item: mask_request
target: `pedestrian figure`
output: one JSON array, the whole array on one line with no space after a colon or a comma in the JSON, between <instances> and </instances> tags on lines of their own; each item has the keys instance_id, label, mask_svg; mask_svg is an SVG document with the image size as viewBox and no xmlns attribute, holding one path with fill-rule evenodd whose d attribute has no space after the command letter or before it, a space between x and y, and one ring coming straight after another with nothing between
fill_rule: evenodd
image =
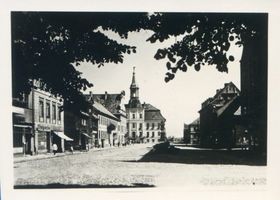
<instances>
[{"instance_id":1,"label":"pedestrian figure","mask_svg":"<svg viewBox=\"0 0 280 200\"><path fill-rule=\"evenodd\" d=\"M54 156L57 152L58 148L56 144L54 142L53 146L53 150Z\"/></svg>"},{"instance_id":2,"label":"pedestrian figure","mask_svg":"<svg viewBox=\"0 0 280 200\"><path fill-rule=\"evenodd\" d=\"M70 149L70 151L73 155L74 151L73 153L74 149L73 151L73 146L71 144Z\"/></svg>"}]
</instances>

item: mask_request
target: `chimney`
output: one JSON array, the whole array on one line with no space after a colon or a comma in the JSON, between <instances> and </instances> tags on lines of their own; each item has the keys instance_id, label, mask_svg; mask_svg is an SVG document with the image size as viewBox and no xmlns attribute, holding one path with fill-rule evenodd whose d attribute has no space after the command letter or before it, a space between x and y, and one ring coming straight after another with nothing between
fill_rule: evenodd
<instances>
[{"instance_id":1,"label":"chimney","mask_svg":"<svg viewBox=\"0 0 280 200\"><path fill-rule=\"evenodd\" d=\"M105 91L105 95L104 99L107 100L108 95L107 91Z\"/></svg>"}]
</instances>

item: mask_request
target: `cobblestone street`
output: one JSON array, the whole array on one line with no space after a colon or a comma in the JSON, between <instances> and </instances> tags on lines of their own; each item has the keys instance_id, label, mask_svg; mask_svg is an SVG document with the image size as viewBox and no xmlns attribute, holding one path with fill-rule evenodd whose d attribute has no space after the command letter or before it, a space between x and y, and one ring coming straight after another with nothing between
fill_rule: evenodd
<instances>
[{"instance_id":1,"label":"cobblestone street","mask_svg":"<svg viewBox=\"0 0 280 200\"><path fill-rule=\"evenodd\" d=\"M88 152L71 155L57 156L36 160L30 160L22 162L15 162L14 167L14 181L16 188L33 187L76 187L142 187L161 187L184 186L188 187L197 186L218 186L222 185L231 186L250 186L254 187L258 186L263 187L266 182L266 166L260 166L232 165L206 164L188 164L170 163L148 162L135 162L140 159L152 149L152 144L137 144L124 147L117 147L98 150L100 151L92 150Z\"/></svg>"}]
</instances>

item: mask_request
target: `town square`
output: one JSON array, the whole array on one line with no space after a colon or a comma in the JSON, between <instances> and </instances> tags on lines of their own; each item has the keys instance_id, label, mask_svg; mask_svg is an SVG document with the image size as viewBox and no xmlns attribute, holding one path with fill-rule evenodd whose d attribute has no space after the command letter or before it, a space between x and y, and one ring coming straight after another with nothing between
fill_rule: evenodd
<instances>
[{"instance_id":1,"label":"town square","mask_svg":"<svg viewBox=\"0 0 280 200\"><path fill-rule=\"evenodd\" d=\"M151 189L175 187L212 189L214 187L227 187L236 190L244 188L255 190L265 190L267 186L268 142L267 114L268 68L268 13L253 13L153 12L33 12L11 11L12 74L11 111L12 121L10 138L12 142L13 166L13 190L20 191L42 189L132 189Z\"/></svg>"}]
</instances>

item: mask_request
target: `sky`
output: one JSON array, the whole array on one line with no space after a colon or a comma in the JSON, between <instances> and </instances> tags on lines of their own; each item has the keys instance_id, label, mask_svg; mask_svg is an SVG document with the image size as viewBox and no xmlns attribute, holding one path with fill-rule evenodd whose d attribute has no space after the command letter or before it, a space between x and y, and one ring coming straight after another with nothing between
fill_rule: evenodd
<instances>
[{"instance_id":1,"label":"sky","mask_svg":"<svg viewBox=\"0 0 280 200\"><path fill-rule=\"evenodd\" d=\"M188 68L187 72L178 71L174 79L167 83L163 80L167 71L166 66L166 60L155 60L154 56L158 48L167 47L179 38L172 37L168 41L161 43L160 42L152 44L145 40L151 35L151 31L142 31L129 33L128 39L120 39L117 34L107 30L105 34L109 37L117 41L136 46L137 53L124 56L124 62L120 64L109 63L100 68L90 63L83 63L76 69L82 72L82 76L95 85L86 91L87 94L91 91L96 94L105 93L106 90L109 93L120 93L123 89L126 94L124 100L126 104L129 100L130 94L129 88L132 80L133 67L136 66L136 81L139 87L139 96L141 103L149 103L161 110L162 115L166 118L166 130L167 136L183 137L183 129L184 123L190 123L199 117L199 111L201 107L201 103L209 97L215 95L216 90L223 87L225 83L232 82L240 89L240 57L242 52L242 48L232 47L229 51L230 55L234 55L235 61L228 64L229 72L225 73L218 72L215 66L203 66L199 72L195 71L193 67Z\"/></svg>"}]
</instances>

